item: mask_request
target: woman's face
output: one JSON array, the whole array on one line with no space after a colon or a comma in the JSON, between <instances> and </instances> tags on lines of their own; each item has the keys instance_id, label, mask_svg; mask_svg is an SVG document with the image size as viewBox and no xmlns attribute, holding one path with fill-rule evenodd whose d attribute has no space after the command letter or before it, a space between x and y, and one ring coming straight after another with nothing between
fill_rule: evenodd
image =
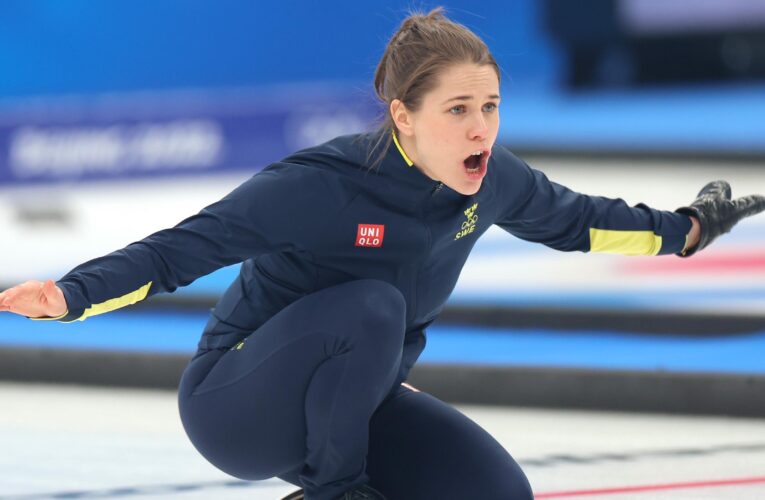
<instances>
[{"instance_id":1,"label":"woman's face","mask_svg":"<svg viewBox=\"0 0 765 500\"><path fill-rule=\"evenodd\" d=\"M399 131L398 135L403 149L418 168L431 179L439 181L461 194L471 195L477 192L487 171L488 161L499 128L499 82L493 66L467 63L450 66L439 75L436 87L424 96L421 108L416 112L408 111L400 100L394 100L391 104L391 113Z\"/></svg>"}]
</instances>

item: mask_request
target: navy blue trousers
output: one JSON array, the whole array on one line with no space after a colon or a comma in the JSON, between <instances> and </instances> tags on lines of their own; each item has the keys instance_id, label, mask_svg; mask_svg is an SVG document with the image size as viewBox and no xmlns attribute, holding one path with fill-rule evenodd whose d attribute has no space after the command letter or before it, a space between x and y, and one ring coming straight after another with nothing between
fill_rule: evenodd
<instances>
[{"instance_id":1,"label":"navy blue trousers","mask_svg":"<svg viewBox=\"0 0 765 500\"><path fill-rule=\"evenodd\" d=\"M242 479L255 480L277 477L305 488L307 500L332 500L361 483L369 483L392 500L435 499L525 500L533 498L527 479L509 453L483 429L456 410L428 394L402 386L396 380L400 368L406 316L404 297L393 286L377 280L359 280L328 288L302 298L286 307L234 348L199 351L186 368L179 389L179 409L184 428L194 446L211 463L228 474Z\"/></svg>"}]
</instances>

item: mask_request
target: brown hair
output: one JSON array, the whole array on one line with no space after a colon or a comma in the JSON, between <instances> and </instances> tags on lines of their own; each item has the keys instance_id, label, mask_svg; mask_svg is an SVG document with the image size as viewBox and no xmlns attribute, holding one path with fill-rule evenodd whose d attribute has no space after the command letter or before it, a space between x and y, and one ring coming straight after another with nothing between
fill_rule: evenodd
<instances>
[{"instance_id":1,"label":"brown hair","mask_svg":"<svg viewBox=\"0 0 765 500\"><path fill-rule=\"evenodd\" d=\"M443 7L438 7L425 14L418 12L411 12L391 38L377 67L374 79L375 93L385 106L385 118L379 129L379 138L369 151L369 159L383 142L384 144L370 169L374 168L380 163L392 140L392 133L396 128L390 113L390 103L395 99L400 99L409 111L416 112L421 106L424 96L436 86L439 74L446 68L454 64L469 63L493 66L499 80L501 71L485 43L469 29L448 19L445 15Z\"/></svg>"}]
</instances>

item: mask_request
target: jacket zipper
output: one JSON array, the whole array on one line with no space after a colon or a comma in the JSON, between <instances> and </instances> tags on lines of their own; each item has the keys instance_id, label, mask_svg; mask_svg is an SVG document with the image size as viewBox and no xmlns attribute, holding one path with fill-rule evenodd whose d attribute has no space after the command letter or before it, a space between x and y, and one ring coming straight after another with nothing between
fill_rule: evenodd
<instances>
[{"instance_id":1,"label":"jacket zipper","mask_svg":"<svg viewBox=\"0 0 765 500\"><path fill-rule=\"evenodd\" d=\"M420 269L413 274L413 288L411 309L413 314L411 319L414 320L417 313L417 308L419 288ZM426 257L432 247L432 233L426 217L427 211L427 206L431 200L429 199L424 203L421 214L421 221L425 227L428 240L428 252L426 252ZM430 198L432 199L443 187L443 182L438 182L431 192Z\"/></svg>"}]
</instances>

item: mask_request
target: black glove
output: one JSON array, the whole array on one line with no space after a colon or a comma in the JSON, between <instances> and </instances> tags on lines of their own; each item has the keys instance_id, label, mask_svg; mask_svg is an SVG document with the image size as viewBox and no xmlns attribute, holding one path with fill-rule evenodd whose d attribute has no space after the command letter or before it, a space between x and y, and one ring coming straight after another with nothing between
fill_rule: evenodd
<instances>
[{"instance_id":1,"label":"black glove","mask_svg":"<svg viewBox=\"0 0 765 500\"><path fill-rule=\"evenodd\" d=\"M731 188L727 181L720 180L711 182L703 187L692 204L688 207L680 207L676 212L695 217L700 221L700 240L696 246L678 255L688 257L707 246L720 235L728 232L743 218L757 214L765 210L765 197L758 195L753 195L731 200Z\"/></svg>"}]
</instances>

